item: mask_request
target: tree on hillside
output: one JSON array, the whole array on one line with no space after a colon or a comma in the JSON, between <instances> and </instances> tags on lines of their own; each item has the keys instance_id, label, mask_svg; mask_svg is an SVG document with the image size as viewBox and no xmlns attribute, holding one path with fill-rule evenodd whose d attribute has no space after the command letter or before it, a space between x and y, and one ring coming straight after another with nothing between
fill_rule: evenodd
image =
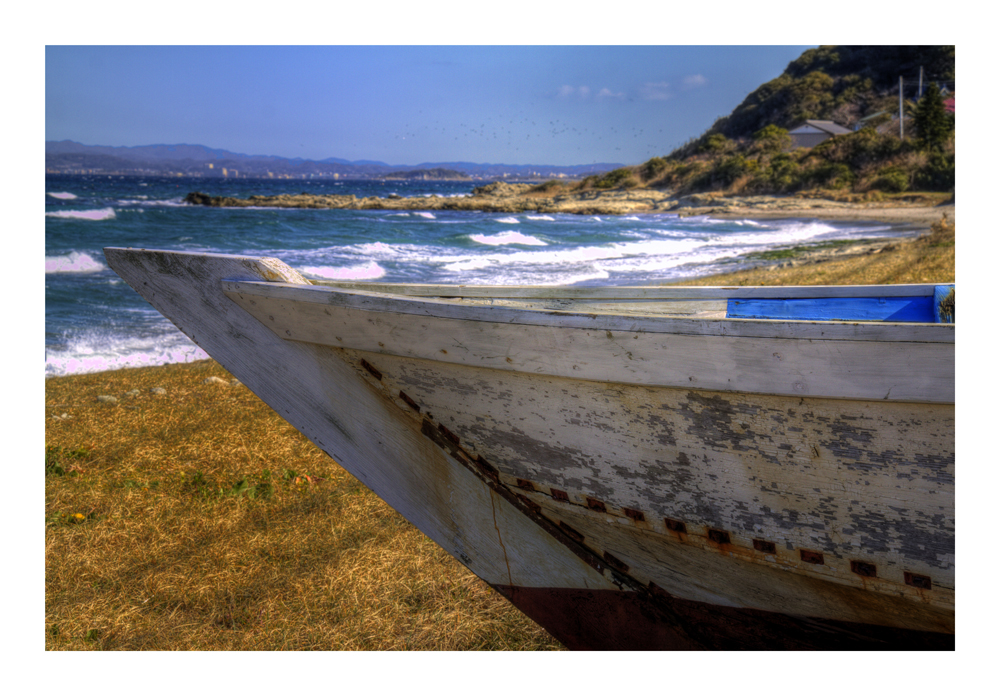
<instances>
[{"instance_id":1,"label":"tree on hillside","mask_svg":"<svg viewBox=\"0 0 1000 696\"><path fill-rule=\"evenodd\" d=\"M917 105L914 117L919 139L924 146L933 149L941 149L946 142L952 129L949 117L944 105L943 98L936 83L933 83L928 89Z\"/></svg>"},{"instance_id":2,"label":"tree on hillside","mask_svg":"<svg viewBox=\"0 0 1000 696\"><path fill-rule=\"evenodd\" d=\"M779 127L773 124L770 124L753 134L752 139L756 144L758 149L769 152L779 152L791 146L792 139L787 130Z\"/></svg>"}]
</instances>

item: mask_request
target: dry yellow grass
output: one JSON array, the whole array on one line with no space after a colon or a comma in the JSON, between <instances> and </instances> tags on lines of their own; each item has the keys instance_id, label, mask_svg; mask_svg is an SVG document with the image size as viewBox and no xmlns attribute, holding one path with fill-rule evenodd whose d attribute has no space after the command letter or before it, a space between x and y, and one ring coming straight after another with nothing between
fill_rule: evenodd
<instances>
[{"instance_id":1,"label":"dry yellow grass","mask_svg":"<svg viewBox=\"0 0 1000 696\"><path fill-rule=\"evenodd\" d=\"M706 286L759 285L815 285L945 283L955 282L955 222L943 219L933 225L929 234L913 239L903 239L877 253L785 267L760 267L732 273L722 274L684 281L677 284Z\"/></svg>"},{"instance_id":2,"label":"dry yellow grass","mask_svg":"<svg viewBox=\"0 0 1000 696\"><path fill-rule=\"evenodd\" d=\"M231 376L211 360L197 363L55 378L46 381L46 443L53 472L46 475L46 645L47 649L346 650L399 650L560 649L559 644L358 482L241 385L228 385ZM117 397L115 405L96 400L101 394ZM153 395L152 387L165 387L166 395ZM226 383L203 383L212 376Z\"/></svg>"}]
</instances>

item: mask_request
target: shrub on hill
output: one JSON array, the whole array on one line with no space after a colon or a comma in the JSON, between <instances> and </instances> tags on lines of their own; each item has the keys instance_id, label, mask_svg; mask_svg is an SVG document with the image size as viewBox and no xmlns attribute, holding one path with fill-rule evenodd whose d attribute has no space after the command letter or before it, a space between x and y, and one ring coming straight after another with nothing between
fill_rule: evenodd
<instances>
[{"instance_id":1,"label":"shrub on hill","mask_svg":"<svg viewBox=\"0 0 1000 696\"><path fill-rule=\"evenodd\" d=\"M713 191L731 194L780 194L818 189L874 195L879 192L896 193L910 190L945 191L954 190L954 117L948 117L935 84L930 86L920 102L904 104L906 130L900 139L898 126L885 128L899 110L899 74L914 75L923 67L926 75L954 83L954 46L827 46L806 51L779 76L756 89L728 116L718 119L706 133L683 144L665 157L654 158L633 170L645 185L673 189L679 194ZM866 114L884 113L859 130L831 138L814 147L792 150L788 130L807 119L830 120L850 128Z\"/></svg>"}]
</instances>

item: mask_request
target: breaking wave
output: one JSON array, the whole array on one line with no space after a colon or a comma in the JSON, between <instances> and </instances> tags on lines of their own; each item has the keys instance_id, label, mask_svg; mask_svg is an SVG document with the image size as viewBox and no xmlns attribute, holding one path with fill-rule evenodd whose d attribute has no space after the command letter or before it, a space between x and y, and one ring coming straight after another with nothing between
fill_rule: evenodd
<instances>
[{"instance_id":1,"label":"breaking wave","mask_svg":"<svg viewBox=\"0 0 1000 696\"><path fill-rule=\"evenodd\" d=\"M77 211L61 211L47 212L45 217L88 220L104 220L113 219L116 217L114 209L110 208L102 208L104 209Z\"/></svg>"},{"instance_id":2,"label":"breaking wave","mask_svg":"<svg viewBox=\"0 0 1000 696\"><path fill-rule=\"evenodd\" d=\"M509 231L492 235L486 235L480 234L470 235L469 238L477 243L494 246L512 244L516 244L532 246L547 246L546 242L532 236L519 233L517 232Z\"/></svg>"},{"instance_id":3,"label":"breaking wave","mask_svg":"<svg viewBox=\"0 0 1000 696\"><path fill-rule=\"evenodd\" d=\"M107 267L102 263L86 253L73 251L66 255L45 257L45 273L90 273L104 271Z\"/></svg>"}]
</instances>

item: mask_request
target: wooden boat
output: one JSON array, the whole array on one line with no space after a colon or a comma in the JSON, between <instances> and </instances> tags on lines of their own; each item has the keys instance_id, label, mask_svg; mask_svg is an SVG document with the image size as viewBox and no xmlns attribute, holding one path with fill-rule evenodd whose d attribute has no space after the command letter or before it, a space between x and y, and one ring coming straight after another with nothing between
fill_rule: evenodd
<instances>
[{"instance_id":1,"label":"wooden boat","mask_svg":"<svg viewBox=\"0 0 1000 696\"><path fill-rule=\"evenodd\" d=\"M928 285L802 288L522 288L311 283L276 259L108 248L107 261L140 294L287 420L404 516L568 647L618 649L736 649L747 648L954 649L954 323L953 288Z\"/></svg>"}]
</instances>

